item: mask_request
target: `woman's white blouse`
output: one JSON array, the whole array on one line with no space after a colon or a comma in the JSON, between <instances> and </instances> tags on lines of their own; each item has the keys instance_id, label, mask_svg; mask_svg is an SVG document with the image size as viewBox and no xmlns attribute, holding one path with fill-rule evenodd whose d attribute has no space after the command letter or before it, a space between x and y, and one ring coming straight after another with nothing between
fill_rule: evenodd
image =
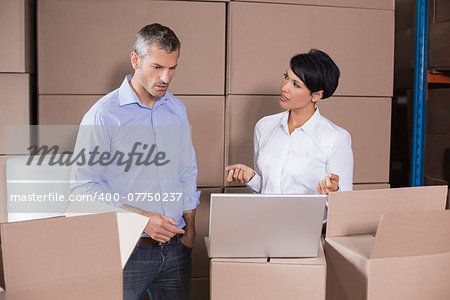
<instances>
[{"instance_id":1,"label":"woman's white blouse","mask_svg":"<svg viewBox=\"0 0 450 300\"><path fill-rule=\"evenodd\" d=\"M339 176L339 191L349 191L353 189L353 155L351 147L351 136L347 131L320 115L318 107L315 112L306 123L289 134L288 123L289 111L267 116L259 120L255 127L254 138L254 164L255 176L246 184L254 193L271 194L317 194L316 185L324 178L327 173L332 173Z\"/></svg>"}]
</instances>

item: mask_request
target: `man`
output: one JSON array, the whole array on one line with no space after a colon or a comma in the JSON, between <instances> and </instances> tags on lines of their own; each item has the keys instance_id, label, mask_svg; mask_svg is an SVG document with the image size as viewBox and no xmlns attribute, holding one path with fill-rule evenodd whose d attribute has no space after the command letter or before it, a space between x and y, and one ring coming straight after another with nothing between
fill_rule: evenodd
<instances>
[{"instance_id":1,"label":"man","mask_svg":"<svg viewBox=\"0 0 450 300\"><path fill-rule=\"evenodd\" d=\"M135 74L127 76L120 87L96 102L83 118L78 135L75 153L87 149L91 157L84 165L75 167L72 172L72 193L95 195L96 201L103 201L149 217L149 221L135 249L123 271L124 300L141 300L147 291L152 299L190 299L191 252L195 237L195 210L198 204L199 194L196 190L197 167L190 135L190 129L184 104L167 91L176 69L180 50L180 43L176 35L170 28L157 24L144 26L137 34L130 60Z\"/></svg>"}]
</instances>

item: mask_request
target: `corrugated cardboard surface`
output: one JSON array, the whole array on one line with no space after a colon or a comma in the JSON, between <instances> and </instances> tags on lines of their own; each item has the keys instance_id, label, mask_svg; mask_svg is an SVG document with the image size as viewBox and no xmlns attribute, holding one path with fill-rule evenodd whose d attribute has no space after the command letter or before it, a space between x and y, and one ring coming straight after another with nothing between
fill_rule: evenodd
<instances>
[{"instance_id":1,"label":"corrugated cardboard surface","mask_svg":"<svg viewBox=\"0 0 450 300\"><path fill-rule=\"evenodd\" d=\"M431 255L382 259L370 260L370 269L368 287L368 299L372 299L395 300L399 299L418 300L428 299L439 300L444 300L448 299L450 292L450 287L448 283L448 278L450 278L450 270L448 266L450 263L450 252Z\"/></svg>"},{"instance_id":2,"label":"corrugated cardboard surface","mask_svg":"<svg viewBox=\"0 0 450 300\"><path fill-rule=\"evenodd\" d=\"M211 300L224 299L325 299L325 287L326 265L325 258L320 246L319 253L319 257L313 259L315 263L309 264L310 259L306 259L304 264L300 263L298 259L293 259L291 264L291 259L277 259L284 261L274 263L265 261L259 262L253 262L243 259L240 263L233 259L220 259L211 261Z\"/></svg>"},{"instance_id":3,"label":"corrugated cardboard surface","mask_svg":"<svg viewBox=\"0 0 450 300\"><path fill-rule=\"evenodd\" d=\"M382 218L375 238L371 235L356 235L337 237L327 237L326 253L328 266L327 279L327 299L447 299L450 288L447 283L450 273L448 266L450 259L450 233L449 229L450 211L440 211L412 213L406 214L392 214L386 215Z\"/></svg>"},{"instance_id":4,"label":"corrugated cardboard surface","mask_svg":"<svg viewBox=\"0 0 450 300\"><path fill-rule=\"evenodd\" d=\"M415 28L409 28L395 33L395 76L395 89L412 89L414 81L414 71L413 71L415 62L414 59L414 52L415 46L414 42L415 38Z\"/></svg>"},{"instance_id":5,"label":"corrugated cardboard surface","mask_svg":"<svg viewBox=\"0 0 450 300\"><path fill-rule=\"evenodd\" d=\"M226 165L238 163L243 163L253 168L253 141L254 127L258 120L264 116L274 114L282 111L279 105L279 96L243 96L231 95L227 97L227 120L226 129L228 134L226 143L227 151Z\"/></svg>"},{"instance_id":6,"label":"corrugated cardboard surface","mask_svg":"<svg viewBox=\"0 0 450 300\"><path fill-rule=\"evenodd\" d=\"M43 0L38 2L38 46L39 94L105 94L118 87L126 74L132 73L130 58L136 32L145 25L156 22L169 26L178 36L182 45L177 71L170 88L173 93L192 94L223 94L225 79L225 3L215 2L169 1L148 1L140 0L131 2L122 0L104 1L64 1Z\"/></svg>"},{"instance_id":7,"label":"corrugated cardboard surface","mask_svg":"<svg viewBox=\"0 0 450 300\"><path fill-rule=\"evenodd\" d=\"M231 2L229 12L229 25L228 38L229 42L228 59L228 94L278 94L282 73L288 66L290 58L297 53L308 51L312 48L318 48L328 53L334 60L341 71L340 85L336 91L336 95L375 96L391 96L393 87L394 14L393 10L379 10L348 8L324 7L259 3ZM257 44L252 37L258 37Z\"/></svg>"},{"instance_id":8,"label":"corrugated cardboard surface","mask_svg":"<svg viewBox=\"0 0 450 300\"><path fill-rule=\"evenodd\" d=\"M450 47L450 41L448 37L450 33L450 21L446 21L448 22L443 22L430 24L429 29L429 59L428 66L430 69L441 70L450 70L450 57L448 54L448 50Z\"/></svg>"},{"instance_id":9,"label":"corrugated cardboard surface","mask_svg":"<svg viewBox=\"0 0 450 300\"><path fill-rule=\"evenodd\" d=\"M352 146L354 158L354 183L389 182L389 175L391 116L391 98L355 98L334 97L329 99L319 102L320 113L334 123L344 128L350 133L352 140Z\"/></svg>"},{"instance_id":10,"label":"corrugated cardboard surface","mask_svg":"<svg viewBox=\"0 0 450 300\"><path fill-rule=\"evenodd\" d=\"M441 22L450 21L450 2L447 0L435 0L434 3L436 8L435 15L435 22Z\"/></svg>"},{"instance_id":11,"label":"corrugated cardboard surface","mask_svg":"<svg viewBox=\"0 0 450 300\"><path fill-rule=\"evenodd\" d=\"M7 150L11 150L13 148L21 148L22 151L26 148L22 147L15 147L11 144L19 144L23 146L23 143L28 142L28 139L24 139L24 136L20 136L21 139L19 141L19 135L13 136L10 134L18 131L7 125L30 125L30 74L0 74L0 89L1 93L0 98L0 154L18 154L25 153L19 151L12 153L7 153ZM14 138L14 140L9 139Z\"/></svg>"},{"instance_id":12,"label":"corrugated cardboard surface","mask_svg":"<svg viewBox=\"0 0 450 300\"><path fill-rule=\"evenodd\" d=\"M378 9L385 9L394 10L394 0L365 1L355 0L230 0L236 2L263 2L276 3L299 4L317 5L324 6L328 6L351 7L367 8Z\"/></svg>"},{"instance_id":13,"label":"corrugated cardboard surface","mask_svg":"<svg viewBox=\"0 0 450 300\"><path fill-rule=\"evenodd\" d=\"M441 210L445 209L448 188L445 186L430 186L426 187L402 188L344 192L330 193L328 200L328 219L326 237L332 237L359 234L371 234L376 232L379 220L382 215L387 213Z\"/></svg>"},{"instance_id":14,"label":"corrugated cardboard surface","mask_svg":"<svg viewBox=\"0 0 450 300\"><path fill-rule=\"evenodd\" d=\"M210 292L209 291L209 278L193 278L191 282L191 299L196 300L209 300L209 296Z\"/></svg>"},{"instance_id":15,"label":"corrugated cardboard surface","mask_svg":"<svg viewBox=\"0 0 450 300\"><path fill-rule=\"evenodd\" d=\"M84 115L91 107L91 106L103 96L89 95L40 95L38 98L38 121L39 125L79 125Z\"/></svg>"},{"instance_id":16,"label":"corrugated cardboard surface","mask_svg":"<svg viewBox=\"0 0 450 300\"><path fill-rule=\"evenodd\" d=\"M178 96L185 103L189 119L192 129L192 137L196 155L199 171L197 184L201 187L221 186L223 182L224 166L223 167L224 147L224 136L225 100L223 96ZM102 96L82 95L39 95L39 124L44 125L78 125L84 115L90 108ZM69 127L64 128L60 127L53 128L49 127L42 128L41 143L61 145L61 148L72 150L75 144L77 131L77 126ZM66 132L62 137L58 135L59 132Z\"/></svg>"},{"instance_id":17,"label":"corrugated cardboard surface","mask_svg":"<svg viewBox=\"0 0 450 300\"><path fill-rule=\"evenodd\" d=\"M6 164L7 157L5 156L0 156L0 223L6 222L7 221L6 202L6 167L5 168Z\"/></svg>"},{"instance_id":18,"label":"corrugated cardboard surface","mask_svg":"<svg viewBox=\"0 0 450 300\"><path fill-rule=\"evenodd\" d=\"M104 296L108 296L112 299L122 299L122 279L116 214L112 213L68 218L54 218L42 220L1 224L2 251L6 289L7 293L28 295L27 299L55 299L55 295L61 295L68 292L67 299L93 299ZM31 297L36 292L41 298ZM49 294L49 298L44 297Z\"/></svg>"},{"instance_id":19,"label":"corrugated cardboard surface","mask_svg":"<svg viewBox=\"0 0 450 300\"><path fill-rule=\"evenodd\" d=\"M436 134L430 134L425 135L425 147L424 170L424 174L430 176L445 179L443 180L450 181L450 135Z\"/></svg>"},{"instance_id":20,"label":"corrugated cardboard surface","mask_svg":"<svg viewBox=\"0 0 450 300\"><path fill-rule=\"evenodd\" d=\"M1 0L0 5L0 72L19 72L23 73L33 71L33 67L31 61L32 57L31 52L32 43L31 38L32 22L30 6L31 6L31 0Z\"/></svg>"},{"instance_id":21,"label":"corrugated cardboard surface","mask_svg":"<svg viewBox=\"0 0 450 300\"><path fill-rule=\"evenodd\" d=\"M398 31L414 27L415 23L415 10L416 4L415 0L395 0L395 30ZM431 2L434 0L430 1Z\"/></svg>"},{"instance_id":22,"label":"corrugated cardboard surface","mask_svg":"<svg viewBox=\"0 0 450 300\"><path fill-rule=\"evenodd\" d=\"M450 88L444 88L440 89L428 89L428 97L426 105L427 105L426 110L427 114L426 121L427 121L426 128L426 132L429 133L441 134L450 135L450 124L449 120L450 114Z\"/></svg>"},{"instance_id":23,"label":"corrugated cardboard surface","mask_svg":"<svg viewBox=\"0 0 450 300\"><path fill-rule=\"evenodd\" d=\"M390 188L390 184L386 183L375 183L371 184L354 184L353 186L353 190L364 190L381 189L385 189ZM225 187L225 193L252 193L251 190L246 187L238 186L228 186L230 187Z\"/></svg>"},{"instance_id":24,"label":"corrugated cardboard surface","mask_svg":"<svg viewBox=\"0 0 450 300\"><path fill-rule=\"evenodd\" d=\"M209 277L209 258L207 254L206 246L203 238L209 235L209 228L210 206L210 197L211 193L221 193L221 188L210 188L208 189L200 189L201 193L200 204L197 208L196 215L196 237L194 246L192 254L192 278Z\"/></svg>"},{"instance_id":25,"label":"corrugated cardboard surface","mask_svg":"<svg viewBox=\"0 0 450 300\"><path fill-rule=\"evenodd\" d=\"M198 186L203 187L222 186L224 170L224 140L225 106L225 96L180 96L179 98L185 103L190 124L192 128L192 138L196 154L196 157L199 170L197 182Z\"/></svg>"},{"instance_id":26,"label":"corrugated cardboard surface","mask_svg":"<svg viewBox=\"0 0 450 300\"><path fill-rule=\"evenodd\" d=\"M450 210L444 210L442 211L435 211L415 213L393 214L386 214L381 217L376 236L374 246L370 258L401 257L411 256L430 255L438 253L450 253Z\"/></svg>"},{"instance_id":27,"label":"corrugated cardboard surface","mask_svg":"<svg viewBox=\"0 0 450 300\"><path fill-rule=\"evenodd\" d=\"M382 189L386 189L390 188L390 184L388 183L378 183L380 184L375 183L373 184L354 184L353 186L353 190L365 190Z\"/></svg>"},{"instance_id":28,"label":"corrugated cardboard surface","mask_svg":"<svg viewBox=\"0 0 450 300\"><path fill-rule=\"evenodd\" d=\"M354 159L354 183L384 183L389 181L390 134L391 106L391 99L387 98L334 97L319 102L320 114L347 130L351 134ZM253 167L253 138L254 126L258 120L264 116L280 112L279 96L245 96L229 95L227 99L228 122L227 126L228 136L227 151L228 151L226 164L242 163Z\"/></svg>"}]
</instances>

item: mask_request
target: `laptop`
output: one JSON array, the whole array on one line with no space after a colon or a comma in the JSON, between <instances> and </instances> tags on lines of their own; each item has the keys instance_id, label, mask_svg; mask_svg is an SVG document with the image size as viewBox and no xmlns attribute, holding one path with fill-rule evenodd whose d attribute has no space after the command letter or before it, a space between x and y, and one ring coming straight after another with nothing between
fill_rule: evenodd
<instances>
[{"instance_id":1,"label":"laptop","mask_svg":"<svg viewBox=\"0 0 450 300\"><path fill-rule=\"evenodd\" d=\"M316 257L321 234L327 196L323 195L273 195L251 194L211 194L209 236L205 238L209 258L262 257Z\"/></svg>"}]
</instances>

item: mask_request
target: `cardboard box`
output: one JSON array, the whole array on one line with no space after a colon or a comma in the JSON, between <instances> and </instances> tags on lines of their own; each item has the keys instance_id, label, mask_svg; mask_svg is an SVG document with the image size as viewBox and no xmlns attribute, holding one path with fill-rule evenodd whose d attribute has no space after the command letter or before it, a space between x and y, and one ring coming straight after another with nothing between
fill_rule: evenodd
<instances>
[{"instance_id":1,"label":"cardboard box","mask_svg":"<svg viewBox=\"0 0 450 300\"><path fill-rule=\"evenodd\" d=\"M5 156L0 156L0 223L6 222L7 221L6 202L7 204L6 189L6 163L7 157Z\"/></svg>"},{"instance_id":2,"label":"cardboard box","mask_svg":"<svg viewBox=\"0 0 450 300\"><path fill-rule=\"evenodd\" d=\"M312 299L325 299L326 262L322 246L320 244L319 249L318 256L314 258L300 258L296 259L288 258L274 258L266 259L262 258L248 259L225 259L213 258L211 261L211 271L210 284L211 300L230 299Z\"/></svg>"},{"instance_id":3,"label":"cardboard box","mask_svg":"<svg viewBox=\"0 0 450 300\"><path fill-rule=\"evenodd\" d=\"M225 165L240 163L253 167L253 147L254 127L259 119L265 116L281 112L282 110L279 104L279 96L266 96L228 95L226 102L227 111L226 128L226 152ZM224 175L224 185L234 185L227 182Z\"/></svg>"},{"instance_id":4,"label":"cardboard box","mask_svg":"<svg viewBox=\"0 0 450 300\"><path fill-rule=\"evenodd\" d=\"M315 48L325 51L331 56L341 70L340 84L335 95L358 96L392 96L393 88L394 40L394 10L383 10L295 5L260 3L230 2L229 9L227 93L232 94L279 94L282 74L289 65L290 58L294 55Z\"/></svg>"},{"instance_id":5,"label":"cardboard box","mask_svg":"<svg viewBox=\"0 0 450 300\"><path fill-rule=\"evenodd\" d=\"M425 144L424 167L424 175L429 176L441 178L450 183L450 167L449 169L450 161L450 133L446 134L437 134L427 133L425 136Z\"/></svg>"},{"instance_id":6,"label":"cardboard box","mask_svg":"<svg viewBox=\"0 0 450 300\"><path fill-rule=\"evenodd\" d=\"M351 134L354 159L354 183L384 183L389 181L391 102L390 98L334 97L319 102L320 114L347 130ZM227 127L227 159L226 164L241 163L253 166L253 140L254 126L258 120L264 116L280 112L279 96L238 96L232 95L227 97L228 122Z\"/></svg>"},{"instance_id":7,"label":"cardboard box","mask_svg":"<svg viewBox=\"0 0 450 300\"><path fill-rule=\"evenodd\" d=\"M425 187L332 193L329 197L329 204L325 251L327 259L327 299L446 299L450 290L447 283L450 273L448 266L450 259L450 230L450 211L444 211L447 192L447 186Z\"/></svg>"},{"instance_id":8,"label":"cardboard box","mask_svg":"<svg viewBox=\"0 0 450 300\"><path fill-rule=\"evenodd\" d=\"M438 89L428 89L428 95L426 111L427 115L426 120L426 129L425 129L427 133L444 134L450 135L450 123L448 120L450 113L450 88L440 88Z\"/></svg>"},{"instance_id":9,"label":"cardboard box","mask_svg":"<svg viewBox=\"0 0 450 300\"><path fill-rule=\"evenodd\" d=\"M224 96L179 96L186 106L188 116L192 129L192 139L196 153L196 157L199 170L197 184L201 187L208 187L221 186L223 182L224 166L223 167L224 147L224 135L225 101ZM101 98L100 96L80 95L39 95L39 125L59 125L57 126L40 126L40 140L41 144L53 145L60 145L60 150L72 151L75 145L78 126L60 126L63 125L79 125L84 115L97 100Z\"/></svg>"},{"instance_id":10,"label":"cardboard box","mask_svg":"<svg viewBox=\"0 0 450 300\"><path fill-rule=\"evenodd\" d=\"M37 2L38 14L38 50L39 94L105 94L119 87L126 74L132 74L130 56L137 31L145 25L156 22L169 26L176 33L182 44L180 57L176 74L169 89L172 93L191 94L223 95L225 82L225 18L226 4L217 2L165 1L122 1L118 0L108 1L97 1L43 0Z\"/></svg>"},{"instance_id":11,"label":"cardboard box","mask_svg":"<svg viewBox=\"0 0 450 300\"><path fill-rule=\"evenodd\" d=\"M8 222L63 216L70 203L69 199L70 191L70 167L57 165L50 166L49 163L51 155L48 155L39 166L39 156L34 158L29 163L30 156L26 156L8 157L6 163L7 195L7 202Z\"/></svg>"},{"instance_id":12,"label":"cardboard box","mask_svg":"<svg viewBox=\"0 0 450 300\"><path fill-rule=\"evenodd\" d=\"M30 123L30 74L0 74L0 91L2 91L0 98L0 154L21 154L26 153L26 149L29 141L28 126Z\"/></svg>"},{"instance_id":13,"label":"cardboard box","mask_svg":"<svg viewBox=\"0 0 450 300\"><path fill-rule=\"evenodd\" d=\"M450 34L450 21L445 21L447 22L442 22L430 24L429 29L429 57L428 68L434 70L442 71L446 71L450 70L450 58L448 54L448 50L450 47L450 43L448 38Z\"/></svg>"},{"instance_id":14,"label":"cardboard box","mask_svg":"<svg viewBox=\"0 0 450 300\"><path fill-rule=\"evenodd\" d=\"M210 299L209 294L210 296L209 283L209 278L193 278L191 282L191 299L196 300L208 300Z\"/></svg>"},{"instance_id":15,"label":"cardboard box","mask_svg":"<svg viewBox=\"0 0 450 300\"><path fill-rule=\"evenodd\" d=\"M34 49L33 44L32 35L34 19L32 1L28 0L1 0L0 5L0 72L23 73L34 71L33 64L33 53Z\"/></svg>"},{"instance_id":16,"label":"cardboard box","mask_svg":"<svg viewBox=\"0 0 450 300\"><path fill-rule=\"evenodd\" d=\"M354 173L353 177L354 183L380 183L389 182L389 173L391 133L391 98L333 97L318 103L321 115L347 130L350 134L352 139L352 146L354 158Z\"/></svg>"},{"instance_id":17,"label":"cardboard box","mask_svg":"<svg viewBox=\"0 0 450 300\"><path fill-rule=\"evenodd\" d=\"M367 1L353 0L231 0L237 2L260 2L292 4L301 4L321 6L351 7L358 8L385 9L394 10L394 0Z\"/></svg>"},{"instance_id":18,"label":"cardboard box","mask_svg":"<svg viewBox=\"0 0 450 300\"><path fill-rule=\"evenodd\" d=\"M416 13L415 15L416 2L413 0L395 0L395 28L396 32L401 30L410 29L415 27L415 23ZM433 0L430 3L430 9L431 7L431 3Z\"/></svg>"},{"instance_id":19,"label":"cardboard box","mask_svg":"<svg viewBox=\"0 0 450 300\"><path fill-rule=\"evenodd\" d=\"M209 188L205 189L200 189L201 193L200 199L200 203L196 211L196 236L194 245L192 253L192 278L202 278L209 277L209 262L210 260L207 253L206 246L204 240L209 234L210 203L210 197L211 193L221 193L223 189L219 188Z\"/></svg>"},{"instance_id":20,"label":"cardboard box","mask_svg":"<svg viewBox=\"0 0 450 300\"><path fill-rule=\"evenodd\" d=\"M382 189L386 189L390 188L390 184L388 183L373 183L369 184L354 184L353 186L353 190L363 190ZM252 193L251 190L246 187L232 186L228 186L230 187L225 187L224 192L225 193Z\"/></svg>"},{"instance_id":21,"label":"cardboard box","mask_svg":"<svg viewBox=\"0 0 450 300\"><path fill-rule=\"evenodd\" d=\"M433 21L436 22L443 22L450 21L450 2L446 0L436 0L432 1L435 7L435 17Z\"/></svg>"},{"instance_id":22,"label":"cardboard box","mask_svg":"<svg viewBox=\"0 0 450 300\"><path fill-rule=\"evenodd\" d=\"M122 299L122 273L116 214L110 213L66 218L62 217L40 220L0 224L3 265L4 285L6 292L6 299L10 300L29 299L37 300L82 299Z\"/></svg>"},{"instance_id":23,"label":"cardboard box","mask_svg":"<svg viewBox=\"0 0 450 300\"><path fill-rule=\"evenodd\" d=\"M197 162L199 173L198 171L197 185L200 187L213 187L222 186L224 170L224 147L225 101L225 97L221 96L178 96L185 103L189 120L192 130L192 139L196 155Z\"/></svg>"}]
</instances>

